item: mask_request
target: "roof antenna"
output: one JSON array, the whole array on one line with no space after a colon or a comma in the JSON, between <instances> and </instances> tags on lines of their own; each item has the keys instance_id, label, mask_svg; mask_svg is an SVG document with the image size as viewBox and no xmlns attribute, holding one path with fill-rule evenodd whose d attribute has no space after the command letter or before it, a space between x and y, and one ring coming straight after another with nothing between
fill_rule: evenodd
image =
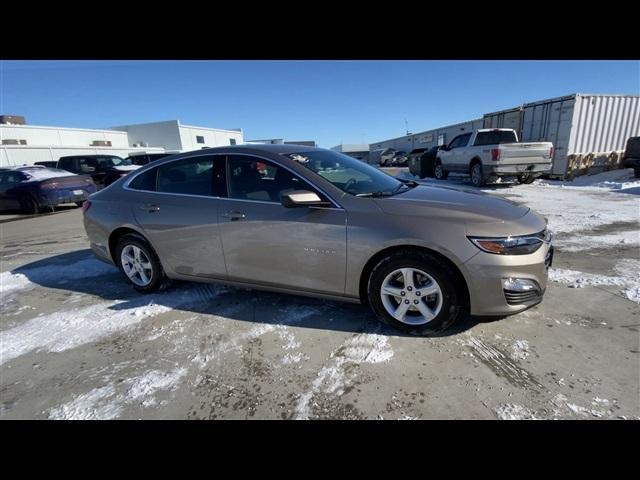
<instances>
[{"instance_id":1,"label":"roof antenna","mask_svg":"<svg viewBox=\"0 0 640 480\"><path fill-rule=\"evenodd\" d=\"M405 119L406 135L409 135L408 124L406 117Z\"/></svg>"}]
</instances>

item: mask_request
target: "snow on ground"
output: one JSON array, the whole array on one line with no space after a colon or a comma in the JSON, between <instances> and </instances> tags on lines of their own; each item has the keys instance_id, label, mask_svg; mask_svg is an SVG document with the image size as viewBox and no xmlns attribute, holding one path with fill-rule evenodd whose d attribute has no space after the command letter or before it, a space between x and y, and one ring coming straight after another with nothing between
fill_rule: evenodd
<instances>
[{"instance_id":1,"label":"snow on ground","mask_svg":"<svg viewBox=\"0 0 640 480\"><path fill-rule=\"evenodd\" d=\"M130 404L145 407L156 405L157 401L154 396L159 390L170 391L175 390L179 381L187 372L183 367L169 372L161 372L153 369L139 376L131 378L121 383L117 389L113 384L94 389L87 393L79 395L69 402L49 410L49 419L80 420L101 420L114 419L119 417L125 405Z\"/></svg>"},{"instance_id":2,"label":"snow on ground","mask_svg":"<svg viewBox=\"0 0 640 480\"><path fill-rule=\"evenodd\" d=\"M614 267L614 272L619 275L612 276L588 273L569 269L553 268L549 269L549 280L554 282L566 284L571 288L580 288L590 286L613 286L622 287L621 294L633 302L640 303L640 260L634 259L625 259L618 262Z\"/></svg>"},{"instance_id":3,"label":"snow on ground","mask_svg":"<svg viewBox=\"0 0 640 480\"><path fill-rule=\"evenodd\" d=\"M527 408L523 406L515 404L505 404L499 406L494 410L499 420L535 420L537 419L531 411Z\"/></svg>"},{"instance_id":4,"label":"snow on ground","mask_svg":"<svg viewBox=\"0 0 640 480\"><path fill-rule=\"evenodd\" d=\"M387 336L375 334L358 334L345 342L330 355L328 365L324 366L318 373L316 379L312 382L311 389L301 395L295 409L295 419L309 419L311 412L311 403L314 395L321 392L338 396L342 395L346 386L350 383L351 378L347 371L348 365L357 365L365 363L379 363L389 361L393 356L393 351L389 345Z\"/></svg>"}]
</instances>

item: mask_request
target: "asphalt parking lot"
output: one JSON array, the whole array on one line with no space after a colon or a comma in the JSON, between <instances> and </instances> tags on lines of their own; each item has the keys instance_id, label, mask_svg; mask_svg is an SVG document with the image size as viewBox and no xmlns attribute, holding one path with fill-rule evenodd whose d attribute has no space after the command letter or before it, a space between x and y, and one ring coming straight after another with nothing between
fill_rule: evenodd
<instances>
[{"instance_id":1,"label":"asphalt parking lot","mask_svg":"<svg viewBox=\"0 0 640 480\"><path fill-rule=\"evenodd\" d=\"M52 214L1 223L0 419L597 419L640 419L640 312L638 300L640 198L632 185L627 193L610 185L566 186L550 183L521 186L488 187L489 192L526 203L547 216L557 235L556 253L550 281L543 303L519 315L491 322L465 317L455 329L433 338L412 338L379 325L365 306L204 284L178 284L161 293L142 297L127 286L115 268L97 261L89 251L79 208L66 209Z\"/></svg>"}]
</instances>

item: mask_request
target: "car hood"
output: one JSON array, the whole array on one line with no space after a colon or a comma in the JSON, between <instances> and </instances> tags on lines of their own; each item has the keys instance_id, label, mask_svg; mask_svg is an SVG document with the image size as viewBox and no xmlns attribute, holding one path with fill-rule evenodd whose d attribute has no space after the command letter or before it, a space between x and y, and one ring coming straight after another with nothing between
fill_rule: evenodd
<instances>
[{"instance_id":1,"label":"car hood","mask_svg":"<svg viewBox=\"0 0 640 480\"><path fill-rule=\"evenodd\" d=\"M410 216L420 216L426 219L439 219L466 223L468 234L479 235L515 235L531 233L545 229L546 220L525 206L509 200L474 190L470 190L447 187L419 185L404 193L390 197L375 199L381 210L388 214Z\"/></svg>"}]
</instances>

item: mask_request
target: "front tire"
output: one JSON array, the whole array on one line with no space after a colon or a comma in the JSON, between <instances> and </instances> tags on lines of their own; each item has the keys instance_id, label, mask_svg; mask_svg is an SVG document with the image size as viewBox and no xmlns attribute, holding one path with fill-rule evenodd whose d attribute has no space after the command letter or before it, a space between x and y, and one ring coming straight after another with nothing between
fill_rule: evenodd
<instances>
[{"instance_id":1,"label":"front tire","mask_svg":"<svg viewBox=\"0 0 640 480\"><path fill-rule=\"evenodd\" d=\"M116 259L117 265L127 281L136 291L143 293L152 293L157 291L164 287L168 282L166 275L154 250L144 238L135 234L127 234L120 238L117 244L116 253Z\"/></svg>"},{"instance_id":2,"label":"front tire","mask_svg":"<svg viewBox=\"0 0 640 480\"><path fill-rule=\"evenodd\" d=\"M392 254L381 260L374 268L369 279L367 291L370 306L380 321L409 334L423 336L442 331L450 327L458 319L462 305L462 294L456 284L455 274L448 265L428 253L411 250L404 250Z\"/></svg>"}]
</instances>

